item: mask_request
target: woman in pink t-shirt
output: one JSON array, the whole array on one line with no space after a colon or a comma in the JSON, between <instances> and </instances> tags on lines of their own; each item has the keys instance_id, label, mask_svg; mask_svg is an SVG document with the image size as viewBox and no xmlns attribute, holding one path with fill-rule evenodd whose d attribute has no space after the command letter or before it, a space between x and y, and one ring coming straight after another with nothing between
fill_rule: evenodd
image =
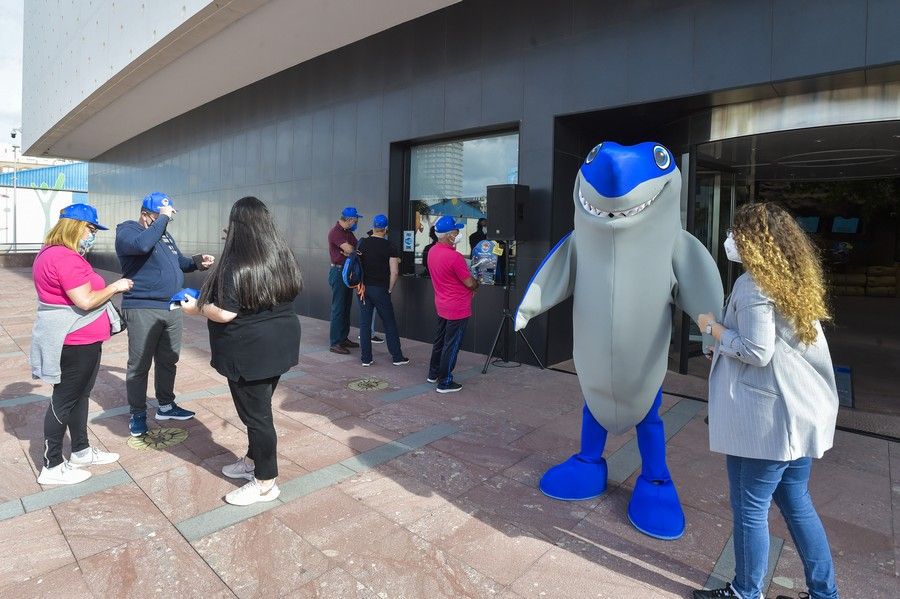
<instances>
[{"instance_id":1,"label":"woman in pink t-shirt","mask_svg":"<svg viewBox=\"0 0 900 599\"><path fill-rule=\"evenodd\" d=\"M55 384L44 421L44 465L38 479L39 484L72 484L88 479L91 473L76 466L110 463L119 459L118 454L105 452L90 446L87 432L88 400L99 369L102 342L111 337L110 317L104 312L87 325L68 331L64 338L59 366L59 382ZM72 312L69 321L103 306L114 295L131 289L133 283L127 279L120 279L107 286L101 276L95 272L83 256L93 245L97 230L108 230L99 224L95 207L84 204L73 204L60 211L60 219L46 237L44 246L34 261L33 277L39 303L60 306L71 306L84 312ZM70 434L72 448L69 462L62 458L62 441L67 428ZM43 330L61 336L65 332L36 326L36 331ZM32 343L43 343L45 339L34 339Z\"/></svg>"}]
</instances>

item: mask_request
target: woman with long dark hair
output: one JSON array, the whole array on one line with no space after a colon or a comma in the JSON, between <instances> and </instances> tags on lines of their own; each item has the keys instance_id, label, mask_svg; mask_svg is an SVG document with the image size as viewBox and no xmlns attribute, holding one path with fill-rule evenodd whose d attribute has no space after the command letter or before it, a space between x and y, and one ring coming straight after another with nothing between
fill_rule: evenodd
<instances>
[{"instance_id":1,"label":"woman with long dark hair","mask_svg":"<svg viewBox=\"0 0 900 599\"><path fill-rule=\"evenodd\" d=\"M205 316L208 320L212 366L227 379L237 413L248 430L248 453L234 464L223 467L222 473L231 478L250 480L244 486L227 494L225 499L229 504L242 505L274 500L281 494L277 484L276 436L271 407L272 396L282 374L299 362L300 324L291 304L302 288L301 274L294 255L278 230L272 215L264 203L254 197L243 197L235 203L230 214L223 253L203 285L198 300L188 299L181 304L187 314Z\"/></svg>"},{"instance_id":2,"label":"woman with long dark hair","mask_svg":"<svg viewBox=\"0 0 900 599\"><path fill-rule=\"evenodd\" d=\"M838 405L833 366L820 322L829 318L825 297L826 288L817 250L792 216L775 204L747 204L738 210L724 246L729 259L743 264L745 271L736 281L720 325L712 314L700 314L697 323L717 340L709 381L710 450L727 455L736 568L734 580L723 589L694 591L694 599L730 598L755 599L762 596L768 553L768 512L773 499L787 524L804 566L807 587L813 599L837 599L835 574L827 536L810 497L808 486L813 458L819 458L832 446Z\"/></svg>"}]
</instances>

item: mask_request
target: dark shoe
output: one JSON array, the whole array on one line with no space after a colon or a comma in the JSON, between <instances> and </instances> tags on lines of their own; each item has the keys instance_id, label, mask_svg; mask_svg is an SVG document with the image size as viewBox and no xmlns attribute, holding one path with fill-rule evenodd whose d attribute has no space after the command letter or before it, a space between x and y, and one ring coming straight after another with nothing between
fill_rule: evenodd
<instances>
[{"instance_id":1,"label":"dark shoe","mask_svg":"<svg viewBox=\"0 0 900 599\"><path fill-rule=\"evenodd\" d=\"M130 417L129 427L131 436L139 437L147 433L146 413L141 413L137 414L132 414Z\"/></svg>"},{"instance_id":2,"label":"dark shoe","mask_svg":"<svg viewBox=\"0 0 900 599\"><path fill-rule=\"evenodd\" d=\"M451 382L447 385L440 385L435 389L439 393L451 393L459 391L462 389L462 385L455 382Z\"/></svg>"},{"instance_id":3,"label":"dark shoe","mask_svg":"<svg viewBox=\"0 0 900 599\"><path fill-rule=\"evenodd\" d=\"M371 340L372 343L379 344L384 343L384 339L376 335L372 335Z\"/></svg>"},{"instance_id":4,"label":"dark shoe","mask_svg":"<svg viewBox=\"0 0 900 599\"><path fill-rule=\"evenodd\" d=\"M433 378L429 377L426 380L427 382L432 384L437 383L437 378Z\"/></svg>"},{"instance_id":5,"label":"dark shoe","mask_svg":"<svg viewBox=\"0 0 900 599\"><path fill-rule=\"evenodd\" d=\"M339 344L334 346L330 347L330 352L338 354L346 355L350 354L350 351L341 345Z\"/></svg>"},{"instance_id":6,"label":"dark shoe","mask_svg":"<svg viewBox=\"0 0 900 599\"><path fill-rule=\"evenodd\" d=\"M182 421L191 419L195 416L194 412L178 407L174 402L168 405L160 405L157 409L155 417L156 420L169 420L169 419Z\"/></svg>"},{"instance_id":7,"label":"dark shoe","mask_svg":"<svg viewBox=\"0 0 900 599\"><path fill-rule=\"evenodd\" d=\"M340 342L338 345L346 349L353 348L359 348L360 344L352 341L348 339L344 339L346 340Z\"/></svg>"},{"instance_id":8,"label":"dark shoe","mask_svg":"<svg viewBox=\"0 0 900 599\"><path fill-rule=\"evenodd\" d=\"M730 583L728 583L724 588L709 590L693 590L693 599L729 599L727 598L741 599L741 596L735 592Z\"/></svg>"},{"instance_id":9,"label":"dark shoe","mask_svg":"<svg viewBox=\"0 0 900 599\"><path fill-rule=\"evenodd\" d=\"M362 361L362 366L365 367L370 367L374 362L374 360L370 360L368 361Z\"/></svg>"},{"instance_id":10,"label":"dark shoe","mask_svg":"<svg viewBox=\"0 0 900 599\"><path fill-rule=\"evenodd\" d=\"M393 365L398 366L407 364L410 362L409 358L405 357L406 356L402 356L398 359L393 360Z\"/></svg>"}]
</instances>

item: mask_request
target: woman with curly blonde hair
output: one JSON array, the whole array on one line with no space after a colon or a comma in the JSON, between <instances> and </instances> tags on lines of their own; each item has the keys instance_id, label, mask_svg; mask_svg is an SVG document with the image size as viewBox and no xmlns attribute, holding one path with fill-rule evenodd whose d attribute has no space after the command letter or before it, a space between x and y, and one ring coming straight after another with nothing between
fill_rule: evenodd
<instances>
[{"instance_id":1,"label":"woman with curly blonde hair","mask_svg":"<svg viewBox=\"0 0 900 599\"><path fill-rule=\"evenodd\" d=\"M742 263L746 271L736 281L720 325L711 313L699 315L698 324L716 339L709 381L710 450L726 454L732 512L736 570L734 580L723 589L694 591L694 599L727 598L756 599L762 596L769 544L768 513L772 499L780 509L803 562L807 585L813 599L833 599L838 597L831 554L825 531L814 507L808 489L812 458L819 458L832 446L838 405L833 366L820 322L828 318L822 269L816 249L793 218L783 209L771 203L754 203L739 208L724 245L729 260Z\"/></svg>"}]
</instances>

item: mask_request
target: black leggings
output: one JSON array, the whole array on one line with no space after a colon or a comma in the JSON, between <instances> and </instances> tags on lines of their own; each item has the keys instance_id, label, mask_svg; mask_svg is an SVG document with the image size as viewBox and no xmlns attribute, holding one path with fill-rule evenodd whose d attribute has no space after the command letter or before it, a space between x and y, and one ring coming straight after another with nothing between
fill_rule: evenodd
<instances>
[{"instance_id":1,"label":"black leggings","mask_svg":"<svg viewBox=\"0 0 900 599\"><path fill-rule=\"evenodd\" d=\"M61 357L61 376L60 383L54 385L50 403L46 412L44 422L44 434L45 438L44 463L49 469L63 463L62 447L65 430L69 430L72 452L82 451L90 446L87 433L89 397L95 383L99 368L102 349L102 342L86 345L64 345Z\"/></svg>"},{"instance_id":2,"label":"black leggings","mask_svg":"<svg viewBox=\"0 0 900 599\"><path fill-rule=\"evenodd\" d=\"M272 412L272 397L280 377L275 377L267 379L250 381L242 379L235 381L229 379L228 382L236 410L248 433L248 447L247 456L255 462L255 477L259 480L268 480L276 478L278 474L276 451L277 439Z\"/></svg>"}]
</instances>

